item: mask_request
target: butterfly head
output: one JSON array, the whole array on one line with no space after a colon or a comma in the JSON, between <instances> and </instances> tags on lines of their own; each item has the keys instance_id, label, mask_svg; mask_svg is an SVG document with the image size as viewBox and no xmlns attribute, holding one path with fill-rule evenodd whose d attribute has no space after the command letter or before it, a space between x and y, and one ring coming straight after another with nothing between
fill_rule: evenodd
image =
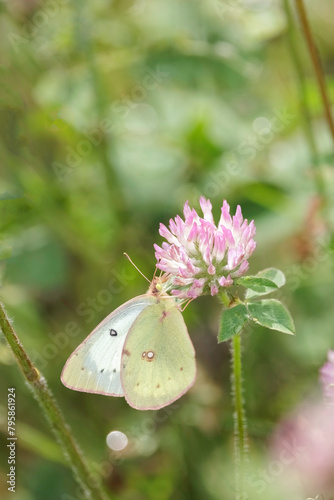
<instances>
[{"instance_id":1,"label":"butterfly head","mask_svg":"<svg viewBox=\"0 0 334 500\"><path fill-rule=\"evenodd\" d=\"M149 289L148 294L151 295L159 297L160 296L166 296L168 288L167 285L168 276L166 274L159 277L154 277L150 285Z\"/></svg>"}]
</instances>

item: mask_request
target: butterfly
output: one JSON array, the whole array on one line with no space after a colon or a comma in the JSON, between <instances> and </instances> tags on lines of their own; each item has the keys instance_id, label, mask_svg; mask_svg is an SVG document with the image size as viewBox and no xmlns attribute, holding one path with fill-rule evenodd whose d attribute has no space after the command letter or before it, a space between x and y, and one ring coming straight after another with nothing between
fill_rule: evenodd
<instances>
[{"instance_id":1,"label":"butterfly","mask_svg":"<svg viewBox=\"0 0 334 500\"><path fill-rule=\"evenodd\" d=\"M136 297L123 304L105 318L75 350L66 362L61 375L61 381L67 387L74 390L119 397L123 395L131 407L141 410L156 410L170 404L187 392L194 382L196 377L195 351L182 316L174 298L162 292L161 278L154 278L147 293Z\"/></svg>"}]
</instances>

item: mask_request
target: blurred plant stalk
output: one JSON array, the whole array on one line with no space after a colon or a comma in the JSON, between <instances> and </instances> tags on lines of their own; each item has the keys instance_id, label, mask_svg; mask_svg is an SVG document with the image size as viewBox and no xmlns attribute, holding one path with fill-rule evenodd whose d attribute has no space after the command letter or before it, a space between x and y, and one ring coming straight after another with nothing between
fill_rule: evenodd
<instances>
[{"instance_id":1,"label":"blurred plant stalk","mask_svg":"<svg viewBox=\"0 0 334 500\"><path fill-rule=\"evenodd\" d=\"M307 95L306 82L297 39L296 38L296 30L293 16L290 5L289 0L283 0L284 5L287 18L287 34L289 47L292 61L296 74L298 85L298 96L301 115L302 115L305 135L310 150L311 158L311 164L314 174L314 178L317 191L322 200L326 199L325 188L325 184L320 166L320 159L319 152L317 148L315 136L312 125L312 119Z\"/></svg>"},{"instance_id":2,"label":"blurred plant stalk","mask_svg":"<svg viewBox=\"0 0 334 500\"><path fill-rule=\"evenodd\" d=\"M77 482L87 498L91 500L110 500L103 490L101 484L96 482L96 478L91 476L89 467L71 433L71 431L64 418L50 390L44 377L33 364L20 341L9 320L2 303L0 301L0 327L13 353L15 359L28 385L32 391L51 427L73 472L75 478Z\"/></svg>"},{"instance_id":3,"label":"blurred plant stalk","mask_svg":"<svg viewBox=\"0 0 334 500\"><path fill-rule=\"evenodd\" d=\"M311 58L317 81L324 108L325 116L334 144L334 123L331 111L330 99L329 98L326 86L325 77L322 66L314 40L308 19L303 0L295 0L296 7L298 15L304 35L308 49Z\"/></svg>"}]
</instances>

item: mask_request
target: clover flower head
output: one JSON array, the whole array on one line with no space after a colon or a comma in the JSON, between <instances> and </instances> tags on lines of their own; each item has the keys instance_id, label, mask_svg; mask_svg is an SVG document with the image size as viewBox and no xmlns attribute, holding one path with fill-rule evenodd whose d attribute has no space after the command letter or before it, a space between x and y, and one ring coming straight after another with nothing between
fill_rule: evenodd
<instances>
[{"instance_id":1,"label":"clover flower head","mask_svg":"<svg viewBox=\"0 0 334 500\"><path fill-rule=\"evenodd\" d=\"M325 398L328 403L334 405L334 350L328 352L328 362L321 368L320 373L320 378L322 385Z\"/></svg>"},{"instance_id":2,"label":"clover flower head","mask_svg":"<svg viewBox=\"0 0 334 500\"><path fill-rule=\"evenodd\" d=\"M203 214L201 218L195 210L190 208L187 201L184 206L184 220L178 215L169 222L169 230L164 224L160 224L159 234L168 241L162 243L162 246L154 245L158 268L168 274L169 289L173 295L180 299L193 299L203 294L217 295L221 287L228 287L233 285L233 280L241 276L247 272L249 266L248 259L257 245L253 239L256 229L253 221L249 222L243 218L240 206L238 205L234 216L230 216L230 208L228 203L224 200L218 225L216 227L212 213L211 201L201 197L199 201Z\"/></svg>"}]
</instances>

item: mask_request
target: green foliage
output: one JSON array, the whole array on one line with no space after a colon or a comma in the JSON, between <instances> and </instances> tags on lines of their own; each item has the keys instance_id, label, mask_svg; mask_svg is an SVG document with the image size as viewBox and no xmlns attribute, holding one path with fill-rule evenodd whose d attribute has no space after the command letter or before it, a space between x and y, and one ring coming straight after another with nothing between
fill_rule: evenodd
<instances>
[{"instance_id":1,"label":"green foliage","mask_svg":"<svg viewBox=\"0 0 334 500\"><path fill-rule=\"evenodd\" d=\"M242 331L249 318L248 312L246 306L243 304L240 304L225 310L222 312L221 317L220 327L218 335L218 342L220 342L228 340Z\"/></svg>"},{"instance_id":2,"label":"green foliage","mask_svg":"<svg viewBox=\"0 0 334 500\"><path fill-rule=\"evenodd\" d=\"M78 0L46 2L18 0L0 3L2 62L0 69L0 294L23 344L44 374L92 467L92 472L103 479L109 492L120 499L226 500L232 497L231 446L230 437L233 424L229 394L229 353L225 342L216 345L219 302L206 296L191 303L183 313L197 352L198 376L194 387L172 407L156 414L132 410L122 399L73 392L61 386L60 373L67 357L107 314L127 300L146 291L148 285L123 256L126 251L147 277L152 277L155 266L153 243L161 243L158 224L181 212L185 199L197 208L200 194L210 198L218 221L223 198L229 202L233 211L238 203L248 220L255 219L257 248L250 261L250 275L277 284L276 297L289 305L298 336L269 335L259 322L292 328L288 315L278 306L261 308L262 291L270 292L267 281L256 291L248 287L245 296L249 314L258 320L242 340L246 402L252 412L249 426L252 473L268 469L266 446L279 419L305 396L318 388L318 371L333 343L333 250L328 246L333 218L333 150L322 116L322 105L305 55L306 90L311 112L311 128L316 139L318 171L313 169L313 154L303 133L304 116L300 109L300 92L293 67L282 6L276 2L140 0L82 2ZM51 434L0 335L0 437L5 439L5 407L8 385L15 385L18 397L17 429L21 429L18 459L18 489L15 500L46 500L55 484L54 497L82 498L67 468L61 463ZM317 38L324 68L330 68L334 55L331 23L333 8L331 0L323 0L321 9L309 2L312 24L322 36ZM226 311L220 336L237 335L246 313L239 305ZM126 433L131 443L125 451L115 455L106 449L105 436L114 428ZM281 477L271 477L263 494L256 492L255 500L300 497L280 490ZM6 488L7 454L5 446L0 447L0 498L13 498ZM325 222L315 181L318 173L325 173L328 199ZM282 268L288 282L282 290L283 276L269 266ZM327 81L332 96L334 79ZM239 311L236 323L230 318Z\"/></svg>"},{"instance_id":3,"label":"green foliage","mask_svg":"<svg viewBox=\"0 0 334 500\"><path fill-rule=\"evenodd\" d=\"M269 268L261 271L255 276L260 279L268 280L276 286L264 285L261 291L261 289L256 290L254 287L247 285L247 280L244 286L247 288L245 296L246 299L250 299L250 298L266 294L271 292L278 288L279 288L285 284L286 280L283 272L277 269L273 268Z\"/></svg>"},{"instance_id":4,"label":"green foliage","mask_svg":"<svg viewBox=\"0 0 334 500\"><path fill-rule=\"evenodd\" d=\"M251 316L251 319L260 325L270 329L277 330L289 334L295 334L295 328L291 315L287 309L281 302L274 299L265 299L257 302L252 302L248 304L248 310Z\"/></svg>"},{"instance_id":5,"label":"green foliage","mask_svg":"<svg viewBox=\"0 0 334 500\"><path fill-rule=\"evenodd\" d=\"M245 276L237 279L236 282L237 285L241 285L257 293L257 295L262 295L267 294L273 291L279 287L276 284L276 283L267 278L263 277L249 276Z\"/></svg>"},{"instance_id":6,"label":"green foliage","mask_svg":"<svg viewBox=\"0 0 334 500\"><path fill-rule=\"evenodd\" d=\"M291 315L287 309L280 301L273 299L255 300L260 296L268 294L276 290L285 284L285 277L283 272L274 268L269 268L259 272L256 276L247 276L241 277L236 280L236 284L246 287L245 302L223 310L221 317L220 329L218 335L218 341L220 342L228 340L237 334L241 333L248 321L251 320L258 324L267 328L290 334L295 334L295 328Z\"/></svg>"}]
</instances>

